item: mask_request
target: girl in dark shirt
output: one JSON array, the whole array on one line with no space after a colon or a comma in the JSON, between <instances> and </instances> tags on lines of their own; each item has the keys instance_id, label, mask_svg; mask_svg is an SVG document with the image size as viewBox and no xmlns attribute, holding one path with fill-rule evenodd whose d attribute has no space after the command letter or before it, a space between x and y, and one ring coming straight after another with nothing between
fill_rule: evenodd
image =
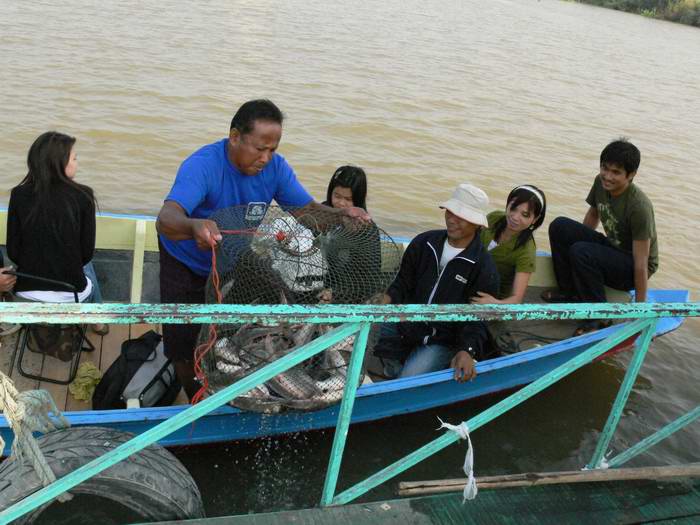
<instances>
[{"instance_id":1,"label":"girl in dark shirt","mask_svg":"<svg viewBox=\"0 0 700 525\"><path fill-rule=\"evenodd\" d=\"M388 279L381 272L381 254L379 230L373 222L363 226L339 228L338 233L343 239L341 250L329 257L329 272L327 285L335 291L334 302L356 304L367 303L374 295L388 287ZM364 170L359 167L346 165L338 168L331 177L327 190L325 205L335 208L346 208L354 206L366 210L367 180Z\"/></svg>"},{"instance_id":2,"label":"girl in dark shirt","mask_svg":"<svg viewBox=\"0 0 700 525\"><path fill-rule=\"evenodd\" d=\"M76 182L77 162L75 147L76 139L64 134L51 131L43 134L36 139L29 151L27 160L28 172L22 182L11 191L7 222L7 249L19 272L71 284L78 293L80 302L100 302L101 298L98 285L91 262L95 246L95 211L96 203L93 191L90 187ZM46 302L74 302L74 294L61 285L20 276L16 281L15 294L22 299Z\"/></svg>"},{"instance_id":3,"label":"girl in dark shirt","mask_svg":"<svg viewBox=\"0 0 700 525\"><path fill-rule=\"evenodd\" d=\"M349 165L345 165L338 168L332 176L328 186L326 201L322 204L335 208L360 207L366 211L366 205L367 183L366 175L363 169L359 167Z\"/></svg>"}]
</instances>

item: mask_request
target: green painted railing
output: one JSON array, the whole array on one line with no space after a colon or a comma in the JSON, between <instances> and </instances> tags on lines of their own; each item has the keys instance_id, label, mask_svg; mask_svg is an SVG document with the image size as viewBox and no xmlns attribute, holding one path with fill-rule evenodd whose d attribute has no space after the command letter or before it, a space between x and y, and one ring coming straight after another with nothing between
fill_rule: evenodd
<instances>
[{"instance_id":1,"label":"green painted railing","mask_svg":"<svg viewBox=\"0 0 700 525\"><path fill-rule=\"evenodd\" d=\"M637 320L622 328L610 336L534 382L524 387L510 396L465 422L468 428L472 432L523 402L559 380L600 356L618 344L647 327L655 324L656 320ZM348 503L375 487L399 474L450 445L461 439L455 432L447 431L441 436L338 495L332 500L331 504L336 505Z\"/></svg>"},{"instance_id":2,"label":"green painted railing","mask_svg":"<svg viewBox=\"0 0 700 525\"><path fill-rule=\"evenodd\" d=\"M620 418L621 413L645 355L659 317L700 317L700 303L565 304L561 305L326 305L322 306L252 305L84 304L49 305L38 303L1 303L0 318L3 322L98 323L241 323L254 322L274 324L281 322L346 323L231 385L40 490L0 513L0 523L7 523L28 513L89 478L286 370L352 335L357 334L350 363L321 501L321 505L337 505L349 502L458 440L456 433L448 432L360 483L334 496L369 329L372 322L558 319L636 319L566 363L466 422L469 429L473 431L528 399L557 381L600 356L618 344L642 331L635 353L591 463L594 468L602 466L604 453ZM700 417L700 410L696 409L658 432L629 451L609 461L618 465L640 453L667 436Z\"/></svg>"},{"instance_id":3,"label":"green painted railing","mask_svg":"<svg viewBox=\"0 0 700 525\"><path fill-rule=\"evenodd\" d=\"M243 305L221 304L193 305L163 304L124 304L110 303L94 304L0 303L0 318L3 322L14 323L46 322L51 323L116 323L121 324L144 323L156 324L161 323L181 324L190 323L245 323L252 322L271 323L286 322L333 323L366 322L513 320L598 319L650 319L664 317L700 317L700 303L627 303L483 305L332 305L313 306L291 305Z\"/></svg>"}]
</instances>

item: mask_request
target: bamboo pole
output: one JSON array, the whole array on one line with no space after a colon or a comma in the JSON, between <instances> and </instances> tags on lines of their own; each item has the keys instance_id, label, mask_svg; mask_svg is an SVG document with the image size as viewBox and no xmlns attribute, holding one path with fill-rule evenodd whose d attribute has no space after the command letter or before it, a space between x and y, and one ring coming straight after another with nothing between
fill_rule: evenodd
<instances>
[{"instance_id":1,"label":"bamboo pole","mask_svg":"<svg viewBox=\"0 0 700 525\"><path fill-rule=\"evenodd\" d=\"M681 477L700 477L700 463L692 463L687 465L673 466L595 470L571 471L536 473L528 473L483 477L477 478L478 490L504 488L573 483L602 482L636 480L656 480ZM467 482L466 478L409 482L402 482L398 484L398 496L414 496L455 492L461 492Z\"/></svg>"}]
</instances>

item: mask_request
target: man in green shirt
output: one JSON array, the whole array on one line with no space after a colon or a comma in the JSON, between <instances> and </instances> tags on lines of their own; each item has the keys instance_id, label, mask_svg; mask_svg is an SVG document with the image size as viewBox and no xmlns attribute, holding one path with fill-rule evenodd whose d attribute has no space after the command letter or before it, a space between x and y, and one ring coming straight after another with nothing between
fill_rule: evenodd
<instances>
[{"instance_id":1,"label":"man in green shirt","mask_svg":"<svg viewBox=\"0 0 700 525\"><path fill-rule=\"evenodd\" d=\"M632 143L622 139L609 143L600 154L600 172L596 178L586 200L590 206L583 220L583 224L564 217L557 218L550 224L549 233L554 268L560 291L542 295L545 300L561 302L573 301L590 302L606 302L604 285L621 290L635 290L635 301L646 302L648 279L658 268L658 251L653 207L649 199L633 182L640 163L640 152ZM604 326L601 322L588 322L579 332L583 332ZM606 235L595 231L601 222Z\"/></svg>"}]
</instances>

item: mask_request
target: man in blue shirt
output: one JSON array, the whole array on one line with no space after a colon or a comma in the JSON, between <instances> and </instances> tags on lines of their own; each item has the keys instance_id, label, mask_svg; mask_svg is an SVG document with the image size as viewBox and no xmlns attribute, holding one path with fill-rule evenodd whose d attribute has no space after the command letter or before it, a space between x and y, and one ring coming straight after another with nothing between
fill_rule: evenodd
<instances>
[{"instance_id":1,"label":"man in blue shirt","mask_svg":"<svg viewBox=\"0 0 700 525\"><path fill-rule=\"evenodd\" d=\"M179 168L174 184L161 209L156 224L159 233L161 301L165 303L183 303L200 304L205 302L205 286L211 267L211 248L223 239L217 224L209 217L218 210L235 206L248 206L249 213L261 217L273 199L281 206L300 208L304 211L323 210L326 215L346 216L362 220L369 220L367 213L359 208L335 209L316 203L299 182L293 170L282 156L276 153L282 134L283 113L270 100L252 100L243 104L232 119L229 137L201 148L188 157ZM193 354L200 326L196 324L163 325L165 354L173 360L179 378L190 398L196 393L198 386L194 378Z\"/></svg>"}]
</instances>

